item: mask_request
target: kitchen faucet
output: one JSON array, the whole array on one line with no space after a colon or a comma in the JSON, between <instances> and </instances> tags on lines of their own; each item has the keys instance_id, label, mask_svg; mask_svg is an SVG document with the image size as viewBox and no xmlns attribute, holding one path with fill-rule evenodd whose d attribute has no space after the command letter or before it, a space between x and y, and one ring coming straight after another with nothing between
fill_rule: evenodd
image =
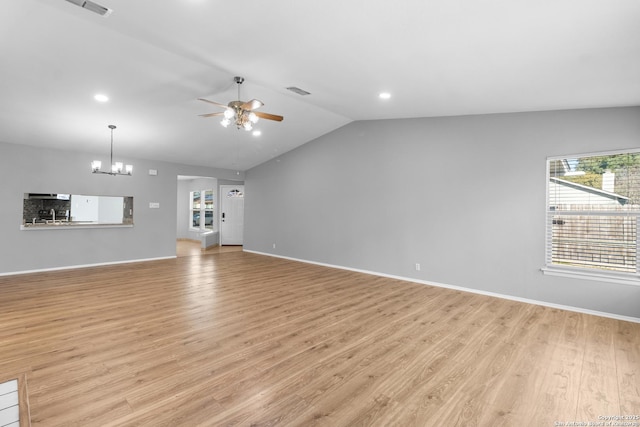
<instances>
[{"instance_id":1,"label":"kitchen faucet","mask_svg":"<svg viewBox=\"0 0 640 427\"><path fill-rule=\"evenodd\" d=\"M56 215L55 209L51 209L50 214L51 212L53 222L55 223L56 218L55 217L55 213Z\"/></svg>"}]
</instances>

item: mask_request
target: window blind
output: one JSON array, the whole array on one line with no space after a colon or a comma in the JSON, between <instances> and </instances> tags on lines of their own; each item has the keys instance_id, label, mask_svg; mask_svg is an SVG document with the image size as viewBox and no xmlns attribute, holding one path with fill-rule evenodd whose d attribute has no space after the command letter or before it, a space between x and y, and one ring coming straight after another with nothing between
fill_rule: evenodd
<instances>
[{"instance_id":1,"label":"window blind","mask_svg":"<svg viewBox=\"0 0 640 427\"><path fill-rule=\"evenodd\" d=\"M546 260L547 266L576 268L623 273L638 274L638 219L640 215L640 152L619 152L615 153L550 159L547 162L547 253Z\"/></svg>"}]
</instances>

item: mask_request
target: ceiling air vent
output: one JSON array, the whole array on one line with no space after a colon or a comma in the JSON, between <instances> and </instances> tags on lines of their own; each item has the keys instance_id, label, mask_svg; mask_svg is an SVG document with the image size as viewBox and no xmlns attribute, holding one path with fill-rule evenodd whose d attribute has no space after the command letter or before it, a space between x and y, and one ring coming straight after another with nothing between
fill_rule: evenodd
<instances>
[{"instance_id":1,"label":"ceiling air vent","mask_svg":"<svg viewBox=\"0 0 640 427\"><path fill-rule=\"evenodd\" d=\"M286 89L291 91L302 96L310 95L310 92L308 92L297 87L287 87Z\"/></svg>"},{"instance_id":2,"label":"ceiling air vent","mask_svg":"<svg viewBox=\"0 0 640 427\"><path fill-rule=\"evenodd\" d=\"M98 14L104 17L108 17L111 14L113 10L100 5L94 2L87 0L65 0L78 6Z\"/></svg>"}]
</instances>

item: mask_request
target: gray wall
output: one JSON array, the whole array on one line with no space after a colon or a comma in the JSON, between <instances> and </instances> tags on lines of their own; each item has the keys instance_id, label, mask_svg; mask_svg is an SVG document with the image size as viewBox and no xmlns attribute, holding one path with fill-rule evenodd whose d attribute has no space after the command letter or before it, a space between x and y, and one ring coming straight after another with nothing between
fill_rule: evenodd
<instances>
[{"instance_id":1,"label":"gray wall","mask_svg":"<svg viewBox=\"0 0 640 427\"><path fill-rule=\"evenodd\" d=\"M121 176L93 175L90 170L90 162L97 156L93 154L46 149L0 142L0 274L57 268L175 256L177 188L177 175L210 176L226 179L243 179L235 171L191 166L147 160L122 158L124 162L134 164L134 174L130 177ZM37 193L66 193L92 195L118 195L134 197L134 228L110 228L92 229L21 231L23 195L30 192ZM159 202L160 209L149 209L149 202ZM157 169L158 176L148 176L148 169Z\"/></svg>"},{"instance_id":2,"label":"gray wall","mask_svg":"<svg viewBox=\"0 0 640 427\"><path fill-rule=\"evenodd\" d=\"M546 157L636 147L640 146L640 107L454 117L354 122L248 171L245 180L245 249L265 253L456 286L584 309L640 318L640 287L543 275L540 270L544 263ZM415 263L421 263L421 271L415 271Z\"/></svg>"}]
</instances>

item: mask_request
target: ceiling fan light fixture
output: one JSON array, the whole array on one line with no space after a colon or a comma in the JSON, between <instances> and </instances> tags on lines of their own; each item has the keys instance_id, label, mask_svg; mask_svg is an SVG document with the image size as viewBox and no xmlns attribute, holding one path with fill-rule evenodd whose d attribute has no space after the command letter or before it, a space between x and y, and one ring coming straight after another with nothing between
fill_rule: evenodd
<instances>
[{"instance_id":1,"label":"ceiling fan light fixture","mask_svg":"<svg viewBox=\"0 0 640 427\"><path fill-rule=\"evenodd\" d=\"M255 99L246 102L240 100L240 85L244 82L244 78L236 76L234 79L238 87L238 99L230 102L226 105L199 97L198 100L224 108L223 112L217 113L201 114L202 117L224 116L220 124L225 128L234 123L237 129L243 129L246 131L251 131L254 124L258 122L260 118L277 121L282 121L283 117L278 115L261 112L256 114L253 110L256 110L264 105L262 101Z\"/></svg>"}]
</instances>

